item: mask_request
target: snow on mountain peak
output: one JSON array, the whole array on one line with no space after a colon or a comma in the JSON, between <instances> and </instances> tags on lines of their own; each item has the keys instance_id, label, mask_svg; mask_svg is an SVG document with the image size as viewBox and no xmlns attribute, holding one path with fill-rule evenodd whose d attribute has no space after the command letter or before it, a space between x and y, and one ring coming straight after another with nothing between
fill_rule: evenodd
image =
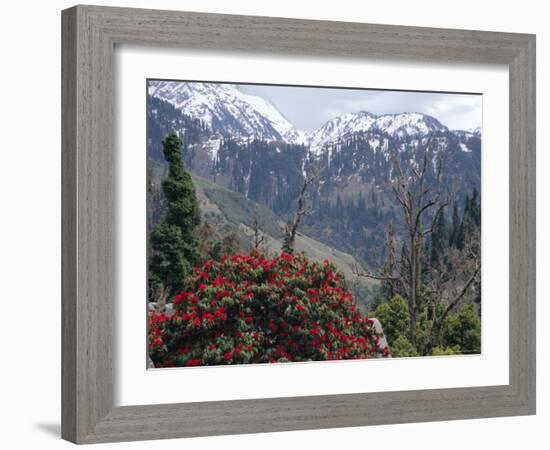
<instances>
[{"instance_id":1,"label":"snow on mountain peak","mask_svg":"<svg viewBox=\"0 0 550 450\"><path fill-rule=\"evenodd\" d=\"M330 120L321 127L308 135L310 147L310 151L316 154L320 152L325 145L329 144L333 144L339 141L343 137L358 132L368 130L376 120L376 116L366 111L362 111L358 113L348 113Z\"/></svg>"},{"instance_id":2,"label":"snow on mountain peak","mask_svg":"<svg viewBox=\"0 0 550 450\"><path fill-rule=\"evenodd\" d=\"M396 135L400 137L407 136L424 136L435 131L448 131L447 127L443 125L436 119L430 116L420 113L412 113L386 114L378 116L366 111L362 111L357 113L350 113L335 118L329 121L309 135L310 143L310 148L313 153L319 154L326 145L333 145L349 135L360 132L366 132L372 130L376 130L391 135Z\"/></svg>"},{"instance_id":3,"label":"snow on mountain peak","mask_svg":"<svg viewBox=\"0 0 550 450\"><path fill-rule=\"evenodd\" d=\"M237 85L222 83L163 81L149 81L148 91L149 95L165 100L187 115L203 120L214 132L224 137L241 138L251 137L262 138L269 141L284 141L288 143L309 145L312 154L320 154L324 148L341 142L353 134L370 132L376 134L385 134L395 137L421 137L434 132L450 131L434 117L418 112L410 112L376 115L367 111L346 114L333 118L317 129L307 135L292 125L277 109L272 103L262 97L246 93ZM464 131L453 131L457 136L461 133L465 135L481 137L480 127ZM374 135L371 148L377 149L381 141Z\"/></svg>"},{"instance_id":4,"label":"snow on mountain peak","mask_svg":"<svg viewBox=\"0 0 550 450\"><path fill-rule=\"evenodd\" d=\"M464 152L469 153L473 150L470 147L470 139L481 139L482 131L481 127L475 127L464 130L453 130L454 135L457 137L459 144L460 149Z\"/></svg>"},{"instance_id":5,"label":"snow on mountain peak","mask_svg":"<svg viewBox=\"0 0 550 450\"><path fill-rule=\"evenodd\" d=\"M423 136L435 131L447 131L448 129L433 117L417 112L411 113L389 114L380 116L376 122L376 126L381 130L388 134L393 135L398 134L400 137L405 135L410 136L416 135Z\"/></svg>"},{"instance_id":6,"label":"snow on mountain peak","mask_svg":"<svg viewBox=\"0 0 550 450\"><path fill-rule=\"evenodd\" d=\"M165 100L189 116L203 120L212 130L228 137L256 137L268 140L283 140L290 143L305 143L305 136L292 125L273 105L261 97L243 93L237 85L221 83L184 82L174 81L150 81L148 89L149 95Z\"/></svg>"}]
</instances>

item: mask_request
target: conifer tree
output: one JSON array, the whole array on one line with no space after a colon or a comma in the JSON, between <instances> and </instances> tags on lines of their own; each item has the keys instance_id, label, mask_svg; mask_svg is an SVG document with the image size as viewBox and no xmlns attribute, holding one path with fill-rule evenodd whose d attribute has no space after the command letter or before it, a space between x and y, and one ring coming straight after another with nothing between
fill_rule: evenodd
<instances>
[{"instance_id":1,"label":"conifer tree","mask_svg":"<svg viewBox=\"0 0 550 450\"><path fill-rule=\"evenodd\" d=\"M149 281L153 298L161 303L165 302L173 291L180 288L184 276L191 272L193 264L199 259L198 242L195 233L195 227L200 223L200 213L191 175L184 169L181 152L182 142L176 133L172 132L162 141L164 156L169 165L169 174L162 184L162 190L167 202L167 212L164 221L153 229L150 236L151 252L149 263Z\"/></svg>"},{"instance_id":2,"label":"conifer tree","mask_svg":"<svg viewBox=\"0 0 550 450\"><path fill-rule=\"evenodd\" d=\"M478 188L474 188L472 193L471 204L471 216L474 222L477 226L481 226L481 206L478 197L479 197L479 193L477 189Z\"/></svg>"},{"instance_id":3,"label":"conifer tree","mask_svg":"<svg viewBox=\"0 0 550 450\"><path fill-rule=\"evenodd\" d=\"M451 230L449 238L449 245L456 247L461 223L459 214L458 209L458 204L456 200L453 203L453 210L452 215Z\"/></svg>"},{"instance_id":4,"label":"conifer tree","mask_svg":"<svg viewBox=\"0 0 550 450\"><path fill-rule=\"evenodd\" d=\"M444 210L442 210L436 220L434 225L434 229L431 236L430 255L430 263L432 267L436 268L440 257L445 251L448 245L449 239L447 225L445 217Z\"/></svg>"}]
</instances>

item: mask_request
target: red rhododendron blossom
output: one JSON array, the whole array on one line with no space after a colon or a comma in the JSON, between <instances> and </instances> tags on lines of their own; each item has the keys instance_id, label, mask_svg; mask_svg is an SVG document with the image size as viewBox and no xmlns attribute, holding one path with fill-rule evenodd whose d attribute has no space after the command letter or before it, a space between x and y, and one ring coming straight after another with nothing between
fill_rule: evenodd
<instances>
[{"instance_id":1,"label":"red rhododendron blossom","mask_svg":"<svg viewBox=\"0 0 550 450\"><path fill-rule=\"evenodd\" d=\"M388 347L380 348L379 340L372 321L359 312L344 276L328 261L321 263L309 261L304 254L292 255L284 253L273 259L267 259L258 252L248 255L225 255L218 261L211 260L193 270L193 274L185 278L183 289L172 298L174 314L151 313L149 317L149 353L156 367L175 367L205 365L262 363L297 361L316 361L332 359L360 359L391 355Z\"/></svg>"},{"instance_id":2,"label":"red rhododendron blossom","mask_svg":"<svg viewBox=\"0 0 550 450\"><path fill-rule=\"evenodd\" d=\"M199 359L188 359L185 364L187 366L197 366L202 365L202 361Z\"/></svg>"}]
</instances>

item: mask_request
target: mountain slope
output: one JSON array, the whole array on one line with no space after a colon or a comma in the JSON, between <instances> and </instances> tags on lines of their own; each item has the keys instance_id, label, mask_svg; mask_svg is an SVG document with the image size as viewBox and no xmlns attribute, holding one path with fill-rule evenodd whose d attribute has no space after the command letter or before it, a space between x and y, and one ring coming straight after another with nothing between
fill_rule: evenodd
<instances>
[{"instance_id":1,"label":"mountain slope","mask_svg":"<svg viewBox=\"0 0 550 450\"><path fill-rule=\"evenodd\" d=\"M284 222L269 209L262 205L250 200L238 193L220 186L206 179L193 175L193 180L200 205L202 218L214 224L216 228L225 232L237 231L242 241L243 251L247 251L253 239L252 220L256 216L261 230L265 235L264 250L273 255L281 253L283 243L281 226ZM367 297L371 296L369 292L379 282L367 278L359 277L354 273L354 269L360 262L349 253L338 250L331 246L301 233L296 237L296 252L304 251L312 260L322 262L330 259L346 275L352 291L364 313L368 311Z\"/></svg>"},{"instance_id":2,"label":"mountain slope","mask_svg":"<svg viewBox=\"0 0 550 450\"><path fill-rule=\"evenodd\" d=\"M369 131L379 131L377 132L400 138L409 137L420 137L435 132L448 131L448 128L442 124L435 118L421 113L411 113L389 114L378 116L366 111L362 111L357 113L351 113L340 116L330 120L321 127L308 135L310 146L310 150L315 154L319 154L323 148L329 145L335 145L351 135L359 133L365 133Z\"/></svg>"},{"instance_id":3,"label":"mountain slope","mask_svg":"<svg viewBox=\"0 0 550 450\"><path fill-rule=\"evenodd\" d=\"M352 134L370 129L377 117L374 114L364 111L357 113L350 113L332 119L319 128L308 135L310 149L313 153L318 154L324 145L336 143L344 137Z\"/></svg>"},{"instance_id":4,"label":"mountain slope","mask_svg":"<svg viewBox=\"0 0 550 450\"><path fill-rule=\"evenodd\" d=\"M221 205L237 205L230 191L264 206L283 220L291 218L296 208L296 200L306 174L314 169L320 171L318 182L308 190L308 204L313 210L300 225L303 234L334 249L350 254L376 268L384 257L384 230L389 222L396 224L396 236L401 232L402 217L392 189L396 174L394 159L398 158L403 168L418 167L422 160L422 150L427 141L427 132L432 137L428 154L429 165L425 186L435 188L437 169L442 161L441 182L446 198L462 198L474 189L480 191L481 145L481 130L452 131L432 117L418 113L407 113L379 116L366 112L348 114L332 120L311 135L311 151L307 146L292 144L276 139L242 139L242 132L251 122L235 123L234 104L225 104L233 95L246 100L246 110L263 118L258 123L275 123L259 112L264 105L233 89L208 91L209 101L199 102L193 93L193 101L183 95L180 89L170 94L170 84L155 85L152 93L170 98L172 103L157 97L150 97L148 116L148 157L164 165L160 141L169 131L176 130L182 138L185 164L191 172L229 190L222 193ZM226 115L222 125L211 117L212 129L203 122L212 110ZM240 218L239 223L246 225L246 220ZM230 97L217 98L222 94ZM213 131L217 125L220 131Z\"/></svg>"},{"instance_id":5,"label":"mountain slope","mask_svg":"<svg viewBox=\"0 0 550 450\"><path fill-rule=\"evenodd\" d=\"M237 85L214 83L202 83L167 81L149 81L148 92L151 97L161 99L166 101L187 115L204 121L211 130L227 138L246 138L250 137L294 143L304 143L304 135L295 128L274 106L263 98L242 92Z\"/></svg>"}]
</instances>

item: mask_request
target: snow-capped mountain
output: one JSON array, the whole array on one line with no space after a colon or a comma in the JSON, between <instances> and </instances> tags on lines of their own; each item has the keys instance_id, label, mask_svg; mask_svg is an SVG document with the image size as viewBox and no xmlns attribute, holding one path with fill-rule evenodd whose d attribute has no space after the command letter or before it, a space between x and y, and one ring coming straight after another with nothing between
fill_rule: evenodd
<instances>
[{"instance_id":1,"label":"snow-capped mountain","mask_svg":"<svg viewBox=\"0 0 550 450\"><path fill-rule=\"evenodd\" d=\"M468 153L472 151L472 147L476 147L480 145L480 141L482 132L481 127L477 127L464 130L453 130L454 135L458 138L458 144L461 151Z\"/></svg>"},{"instance_id":2,"label":"snow-capped mountain","mask_svg":"<svg viewBox=\"0 0 550 450\"><path fill-rule=\"evenodd\" d=\"M468 129L465 131L475 136L480 137L482 133L481 127L475 127L473 128Z\"/></svg>"},{"instance_id":3,"label":"snow-capped mountain","mask_svg":"<svg viewBox=\"0 0 550 450\"><path fill-rule=\"evenodd\" d=\"M426 135L434 133L427 152L429 163L426 179L427 186L433 186L441 174L442 185L449 195L466 195L474 189L480 190L481 158L481 129L450 130L433 117L419 113L384 114L379 116L365 111L347 114L332 119L306 137L291 124L267 100L245 93L237 86L218 84L158 82L150 84L147 127L147 149L152 176L158 176L167 168L161 141L174 129L183 139L182 152L186 168L196 176L241 195L270 209L284 219L294 213L298 196L303 184L304 176L312 170L319 170L321 174L315 189L311 191L312 215L304 223L306 235L331 246L337 241L342 250L353 253L367 235L372 253L358 255L369 263L376 263L387 224L395 220L393 184L396 178L395 159L399 160L403 168L418 167L422 160ZM370 212L358 221L358 211ZM341 228L342 219L347 223L345 229ZM262 137L246 141L244 137Z\"/></svg>"},{"instance_id":4,"label":"snow-capped mountain","mask_svg":"<svg viewBox=\"0 0 550 450\"><path fill-rule=\"evenodd\" d=\"M201 83L166 81L150 81L148 88L149 95L166 101L185 114L194 118L203 120L211 130L225 137L238 138L254 137L264 139L269 141L280 140L290 143L305 143L305 135L296 129L271 103L260 97L243 92L237 85L214 83Z\"/></svg>"},{"instance_id":5,"label":"snow-capped mountain","mask_svg":"<svg viewBox=\"0 0 550 450\"><path fill-rule=\"evenodd\" d=\"M425 114L413 112L413 113L388 114L379 117L375 122L375 126L380 130L391 135L397 135L400 137L407 136L411 137L416 136L423 136L436 131L446 131L449 129L433 117Z\"/></svg>"},{"instance_id":6,"label":"snow-capped mountain","mask_svg":"<svg viewBox=\"0 0 550 450\"><path fill-rule=\"evenodd\" d=\"M309 134L308 138L310 149L313 153L318 154L323 147L328 144L334 144L346 136L359 132L365 131L371 128L378 118L374 114L364 111L357 113L349 113L330 120L321 127Z\"/></svg>"},{"instance_id":7,"label":"snow-capped mountain","mask_svg":"<svg viewBox=\"0 0 550 450\"><path fill-rule=\"evenodd\" d=\"M352 113L337 117L329 121L309 135L310 149L314 154L319 154L325 146L332 145L353 134L358 133L364 133L368 131L375 131L399 137L420 137L436 131L448 131L448 128L442 124L435 118L421 113L411 113L387 114L378 116L366 111L362 111L358 113Z\"/></svg>"},{"instance_id":8,"label":"snow-capped mountain","mask_svg":"<svg viewBox=\"0 0 550 450\"><path fill-rule=\"evenodd\" d=\"M472 137L475 137L480 138L482 133L482 131L481 127L473 127L475 128L471 128L464 130L452 130L453 133L462 139L468 139Z\"/></svg>"}]
</instances>

